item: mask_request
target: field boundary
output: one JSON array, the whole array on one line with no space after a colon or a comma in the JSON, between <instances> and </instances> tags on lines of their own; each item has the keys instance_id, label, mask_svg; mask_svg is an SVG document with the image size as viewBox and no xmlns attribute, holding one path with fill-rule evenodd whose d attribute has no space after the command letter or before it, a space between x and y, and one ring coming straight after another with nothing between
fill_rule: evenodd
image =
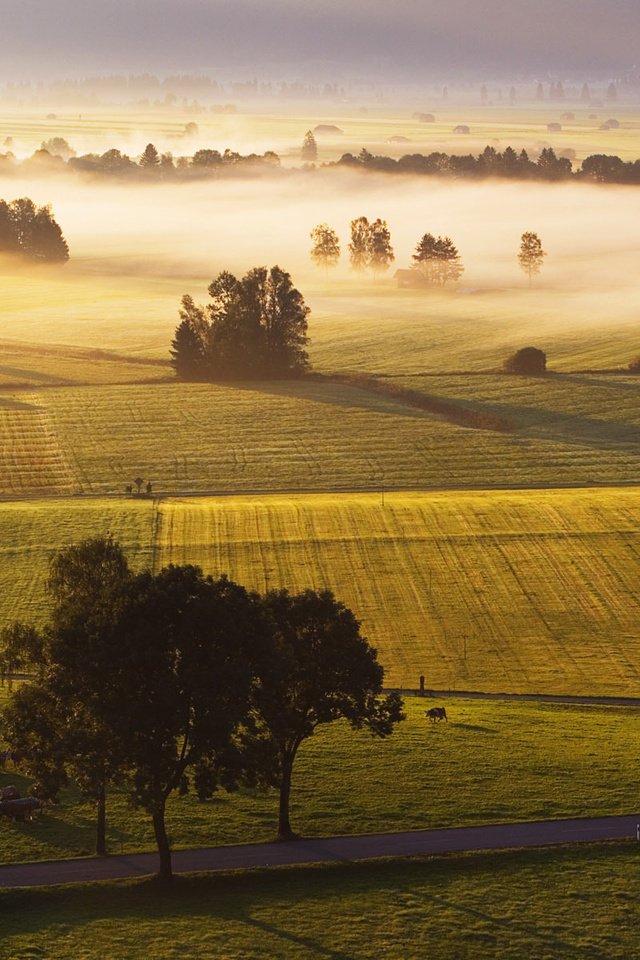
<instances>
[{"instance_id":1,"label":"field boundary","mask_svg":"<svg viewBox=\"0 0 640 960\"><path fill-rule=\"evenodd\" d=\"M363 494L378 495L383 494L465 493L547 491L634 489L640 487L640 479L627 479L618 481L599 481L539 483L515 483L476 485L426 485L410 487L399 486L395 487L383 482L366 486L337 486L321 488L300 487L231 489L173 490L155 491L152 498L143 495L129 496L118 491L27 494L20 496L0 495L0 503L58 501L76 500L80 502L91 500L112 500L133 501L151 499L159 501L189 499L270 497L279 498L290 496L322 496Z\"/></svg>"},{"instance_id":2,"label":"field boundary","mask_svg":"<svg viewBox=\"0 0 640 960\"><path fill-rule=\"evenodd\" d=\"M282 842L211 847L172 851L174 873L217 872L379 859L399 859L440 856L449 854L626 840L637 837L639 814L607 817L518 822L392 833L338 836ZM0 867L0 889L124 879L149 875L157 868L158 854L150 852L130 855L24 863Z\"/></svg>"},{"instance_id":3,"label":"field boundary","mask_svg":"<svg viewBox=\"0 0 640 960\"><path fill-rule=\"evenodd\" d=\"M384 693L398 692L402 695L428 700L433 699L465 699L505 701L526 701L553 704L615 706L627 706L640 708L640 697L592 696L583 695L492 692L461 690L439 690L427 688L423 694L415 688L384 687Z\"/></svg>"}]
</instances>

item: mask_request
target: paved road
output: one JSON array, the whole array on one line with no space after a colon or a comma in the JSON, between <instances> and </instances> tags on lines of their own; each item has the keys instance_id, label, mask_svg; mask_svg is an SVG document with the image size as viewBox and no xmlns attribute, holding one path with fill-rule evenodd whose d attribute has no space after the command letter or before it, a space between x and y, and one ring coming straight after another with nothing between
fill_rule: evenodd
<instances>
[{"instance_id":1,"label":"paved road","mask_svg":"<svg viewBox=\"0 0 640 960\"><path fill-rule=\"evenodd\" d=\"M633 815L585 819L542 821L395 833L335 837L280 843L252 844L176 851L173 856L175 873L203 872L315 863L347 862L375 858L421 856L457 852L504 849L558 844L635 838L640 817L640 813ZM0 867L0 888L35 886L127 878L152 874L157 870L157 855L150 853L130 855L9 865Z\"/></svg>"}]
</instances>

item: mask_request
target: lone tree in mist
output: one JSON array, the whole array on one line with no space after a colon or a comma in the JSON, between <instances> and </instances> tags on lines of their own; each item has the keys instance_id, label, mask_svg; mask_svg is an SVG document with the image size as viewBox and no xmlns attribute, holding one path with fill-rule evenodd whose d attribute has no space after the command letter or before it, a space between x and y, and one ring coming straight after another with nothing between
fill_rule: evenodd
<instances>
[{"instance_id":1,"label":"lone tree in mist","mask_svg":"<svg viewBox=\"0 0 640 960\"><path fill-rule=\"evenodd\" d=\"M349 252L351 269L356 272L364 272L369 265L370 255L369 239L370 237L370 226L367 217L359 217L351 222L351 240L349 244Z\"/></svg>"},{"instance_id":2,"label":"lone tree in mist","mask_svg":"<svg viewBox=\"0 0 640 960\"><path fill-rule=\"evenodd\" d=\"M37 262L66 262L69 258L69 250L61 229L55 220L49 206L37 207L28 197L8 202L0 199L0 253L15 254Z\"/></svg>"},{"instance_id":3,"label":"lone tree in mist","mask_svg":"<svg viewBox=\"0 0 640 960\"><path fill-rule=\"evenodd\" d=\"M351 222L351 241L349 245L349 250L351 269L358 273L370 269L377 273L387 270L395 258L389 229L385 220L378 219L371 224L366 217L359 217Z\"/></svg>"},{"instance_id":4,"label":"lone tree in mist","mask_svg":"<svg viewBox=\"0 0 640 960\"><path fill-rule=\"evenodd\" d=\"M315 137L312 131L308 130L304 137L301 149L301 159L306 162L315 162L318 158L318 149Z\"/></svg>"},{"instance_id":5,"label":"lone tree in mist","mask_svg":"<svg viewBox=\"0 0 640 960\"><path fill-rule=\"evenodd\" d=\"M171 363L180 379L204 381L291 377L301 375L308 367L307 344L307 319L309 312L302 295L293 285L290 274L275 265L269 270L264 267L253 268L240 280L226 270L220 273L209 286L211 302L204 307L197 305L190 296L183 296L179 323L172 342Z\"/></svg>"},{"instance_id":6,"label":"lone tree in mist","mask_svg":"<svg viewBox=\"0 0 640 960\"><path fill-rule=\"evenodd\" d=\"M46 151L52 155L62 157L65 161L76 155L75 151L63 137L56 136L41 143L40 149Z\"/></svg>"},{"instance_id":7,"label":"lone tree in mist","mask_svg":"<svg viewBox=\"0 0 640 960\"><path fill-rule=\"evenodd\" d=\"M429 233L423 235L416 248L416 252L413 256L413 262L412 269L418 272L423 282L430 286L444 286L449 282L457 282L463 274L464 269L459 252L452 240L448 237L435 236Z\"/></svg>"},{"instance_id":8,"label":"lone tree in mist","mask_svg":"<svg viewBox=\"0 0 640 960\"><path fill-rule=\"evenodd\" d=\"M161 159L157 149L153 144L149 143L145 148L140 158L140 166L146 169L154 169L160 166Z\"/></svg>"},{"instance_id":9,"label":"lone tree in mist","mask_svg":"<svg viewBox=\"0 0 640 960\"><path fill-rule=\"evenodd\" d=\"M387 270L395 259L395 255L391 243L390 231L389 231L386 220L377 219L370 225L369 232L369 265L375 275Z\"/></svg>"},{"instance_id":10,"label":"lone tree in mist","mask_svg":"<svg viewBox=\"0 0 640 960\"><path fill-rule=\"evenodd\" d=\"M391 735L396 723L404 719L401 697L397 694L381 697L384 672L377 659L377 652L360 633L360 625L353 613L326 590L320 592L308 589L294 596L286 590L271 591L261 600L270 638L260 662L256 664L257 680L253 685L253 703L254 723L244 738L247 765L262 782L279 790L278 840L295 838L290 822L289 809L293 767L300 746L322 725L343 719L356 729L367 728L376 738Z\"/></svg>"},{"instance_id":11,"label":"lone tree in mist","mask_svg":"<svg viewBox=\"0 0 640 960\"><path fill-rule=\"evenodd\" d=\"M313 244L310 255L315 264L326 269L337 265L340 257L340 248L339 239L335 231L326 224L320 224L313 228L310 234Z\"/></svg>"},{"instance_id":12,"label":"lone tree in mist","mask_svg":"<svg viewBox=\"0 0 640 960\"><path fill-rule=\"evenodd\" d=\"M533 232L526 232L522 234L518 259L521 269L528 275L529 281L529 287L532 287L532 278L540 273L546 252L543 250L541 241L538 235Z\"/></svg>"},{"instance_id":13,"label":"lone tree in mist","mask_svg":"<svg viewBox=\"0 0 640 960\"><path fill-rule=\"evenodd\" d=\"M526 347L520 349L510 356L504 363L504 370L511 373L530 375L541 375L546 373L546 354L542 350L532 347Z\"/></svg>"}]
</instances>

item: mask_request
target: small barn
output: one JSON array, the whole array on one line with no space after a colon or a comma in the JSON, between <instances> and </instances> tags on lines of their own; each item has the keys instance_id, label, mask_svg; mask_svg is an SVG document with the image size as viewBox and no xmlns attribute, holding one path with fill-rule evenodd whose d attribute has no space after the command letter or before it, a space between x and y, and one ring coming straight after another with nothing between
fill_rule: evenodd
<instances>
[{"instance_id":1,"label":"small barn","mask_svg":"<svg viewBox=\"0 0 640 960\"><path fill-rule=\"evenodd\" d=\"M397 269L394 275L399 288L417 288L429 286L419 271L414 269Z\"/></svg>"}]
</instances>

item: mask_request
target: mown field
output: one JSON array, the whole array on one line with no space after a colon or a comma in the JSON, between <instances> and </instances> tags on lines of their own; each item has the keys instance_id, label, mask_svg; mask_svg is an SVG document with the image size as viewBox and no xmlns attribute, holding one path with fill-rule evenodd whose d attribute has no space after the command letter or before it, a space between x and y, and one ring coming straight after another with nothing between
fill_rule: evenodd
<instances>
[{"instance_id":1,"label":"mown field","mask_svg":"<svg viewBox=\"0 0 640 960\"><path fill-rule=\"evenodd\" d=\"M170 382L39 388L0 392L0 496L14 498L65 493L118 494L137 476L151 480L157 494L200 493L364 490L635 482L640 470L640 412L637 377L557 374L541 380L502 375L393 378L400 384L462 408L501 417L507 431L468 428L394 398L345 383L314 381L205 385ZM167 376L165 367L131 365L154 376ZM104 361L127 374L130 365Z\"/></svg>"},{"instance_id":2,"label":"mown field","mask_svg":"<svg viewBox=\"0 0 640 960\"><path fill-rule=\"evenodd\" d=\"M303 744L295 766L292 799L292 824L306 836L385 832L446 826L633 813L637 806L637 775L640 708L452 699L446 701L449 722L432 725L423 716L433 699L406 698L407 718L387 741L378 741L341 723L325 727ZM191 795L171 798L166 825L176 848L272 840L276 833L277 794L241 790L237 795L223 792L203 804ZM32 824L16 825L0 819L0 862L63 858L92 853L94 845L94 809L73 790L68 790ZM108 796L108 841L113 853L155 849L149 817L131 808L123 791L114 791ZM9 769L0 772L0 787L13 782L25 792L30 782Z\"/></svg>"},{"instance_id":3,"label":"mown field","mask_svg":"<svg viewBox=\"0 0 640 960\"><path fill-rule=\"evenodd\" d=\"M416 686L421 673L432 688L637 696L640 686L638 619L640 611L637 586L640 573L640 494L634 487L602 490L481 491L426 493L388 493L366 494L304 495L166 499L94 499L5 504L0 507L0 607L4 623L18 617L41 621L47 617L42 590L50 557L62 545L109 531L120 540L135 564L197 563L215 576L225 572L253 588L327 586L355 611L372 643L379 649L389 685Z\"/></svg>"},{"instance_id":4,"label":"mown field","mask_svg":"<svg viewBox=\"0 0 640 960\"><path fill-rule=\"evenodd\" d=\"M2 960L31 960L45 956L54 960L92 960L110 955L141 960L195 956L209 960L288 960L331 957L335 960L402 960L432 956L453 960L483 956L503 960L534 956L550 960L576 959L629 960L637 948L638 845L612 844L440 859L314 867L180 880L165 894L149 881L29 891L8 891L0 895L3 916Z\"/></svg>"}]
</instances>

